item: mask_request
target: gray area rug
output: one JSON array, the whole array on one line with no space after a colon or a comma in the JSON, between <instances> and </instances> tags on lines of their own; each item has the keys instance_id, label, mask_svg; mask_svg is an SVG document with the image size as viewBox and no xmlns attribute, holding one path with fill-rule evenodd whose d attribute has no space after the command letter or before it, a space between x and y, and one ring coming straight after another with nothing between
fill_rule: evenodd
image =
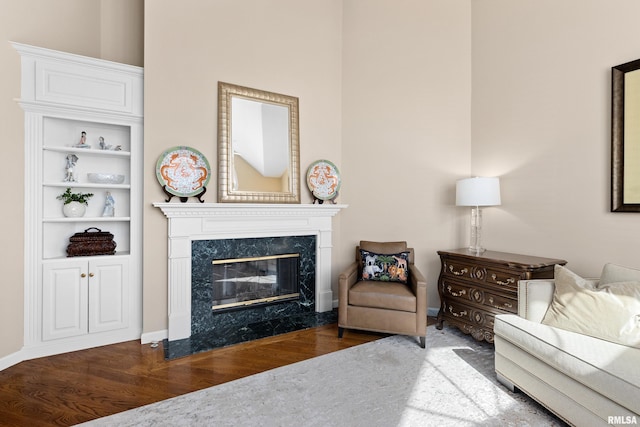
<instances>
[{"instance_id":1,"label":"gray area rug","mask_svg":"<svg viewBox=\"0 0 640 427\"><path fill-rule=\"evenodd\" d=\"M479 342L453 328L446 327L442 332L430 326L427 333L427 349L421 349L413 337L393 336L272 370L86 423L90 426L326 426L355 427L400 426L565 426L562 422L522 393L511 393L496 381L494 369L494 350L492 345Z\"/></svg>"}]
</instances>

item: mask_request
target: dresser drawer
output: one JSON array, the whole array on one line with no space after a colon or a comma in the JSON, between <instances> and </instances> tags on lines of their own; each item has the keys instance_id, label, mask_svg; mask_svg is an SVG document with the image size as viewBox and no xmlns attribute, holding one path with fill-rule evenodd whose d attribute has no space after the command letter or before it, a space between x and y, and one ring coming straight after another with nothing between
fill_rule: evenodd
<instances>
[{"instance_id":1,"label":"dresser drawer","mask_svg":"<svg viewBox=\"0 0 640 427\"><path fill-rule=\"evenodd\" d=\"M517 290L517 281L525 277L521 274L515 271L503 270L489 267L469 262L460 262L447 260L445 264L444 276L464 278L475 282L488 284L501 287L506 286Z\"/></svg>"},{"instance_id":2,"label":"dresser drawer","mask_svg":"<svg viewBox=\"0 0 640 427\"><path fill-rule=\"evenodd\" d=\"M484 306L505 311L511 313L517 313L517 295L515 295L511 298L495 294L487 291L475 289L471 291L471 300Z\"/></svg>"},{"instance_id":3,"label":"dresser drawer","mask_svg":"<svg viewBox=\"0 0 640 427\"><path fill-rule=\"evenodd\" d=\"M460 282L444 278L441 283L441 293L444 298L449 301L466 302L484 306L488 309L497 309L512 313L516 313L517 309L517 292L509 289L505 289L500 294L492 291L491 289L484 288L471 283Z\"/></svg>"},{"instance_id":4,"label":"dresser drawer","mask_svg":"<svg viewBox=\"0 0 640 427\"><path fill-rule=\"evenodd\" d=\"M514 271L508 271L497 269L487 268L486 273L485 279L487 283L500 286L504 286L512 288L517 290L517 284L519 280L524 278L524 274L519 274Z\"/></svg>"},{"instance_id":5,"label":"dresser drawer","mask_svg":"<svg viewBox=\"0 0 640 427\"><path fill-rule=\"evenodd\" d=\"M447 298L456 299L463 299L468 300L469 298L471 289L468 283L459 283L445 278L442 282L442 292Z\"/></svg>"},{"instance_id":6,"label":"dresser drawer","mask_svg":"<svg viewBox=\"0 0 640 427\"><path fill-rule=\"evenodd\" d=\"M444 263L444 268L442 272L445 275L453 277L459 277L474 278L471 275L471 271L473 270L473 266L468 263L446 260Z\"/></svg>"},{"instance_id":7,"label":"dresser drawer","mask_svg":"<svg viewBox=\"0 0 640 427\"><path fill-rule=\"evenodd\" d=\"M455 319L466 321L471 321L471 308L456 301L452 301L450 300L445 302L444 307L444 314Z\"/></svg>"},{"instance_id":8,"label":"dresser drawer","mask_svg":"<svg viewBox=\"0 0 640 427\"><path fill-rule=\"evenodd\" d=\"M472 324L478 327L482 327L492 331L494 323L494 314L490 313L478 308L474 308L468 305L455 301L447 301L444 308L446 316L452 319Z\"/></svg>"}]
</instances>

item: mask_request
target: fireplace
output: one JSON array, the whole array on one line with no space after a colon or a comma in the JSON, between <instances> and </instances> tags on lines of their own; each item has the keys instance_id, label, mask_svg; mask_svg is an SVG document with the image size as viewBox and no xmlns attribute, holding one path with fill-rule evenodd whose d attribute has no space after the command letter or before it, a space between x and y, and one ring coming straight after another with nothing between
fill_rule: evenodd
<instances>
[{"instance_id":1,"label":"fireplace","mask_svg":"<svg viewBox=\"0 0 640 427\"><path fill-rule=\"evenodd\" d=\"M196 203L153 203L168 219L168 341L175 341L191 338L193 312L201 310L192 306L192 302L208 292L205 317L211 317L212 300L211 289L205 290L192 284L212 281L210 275L206 278L192 277L193 263L201 259L201 254L192 254L194 244L201 241L227 240L238 243L242 239L305 236L314 238L314 262L312 267L308 261L301 261L301 281L299 305L317 313L330 312L333 307L331 256L332 242L332 217L348 206L335 204L292 204ZM243 256L258 256L243 254L251 245L237 244L238 252L224 256L211 254L203 261L211 268L212 259L235 258ZM314 287L306 283L313 271ZM276 304L278 309L285 308L291 303Z\"/></svg>"}]
</instances>

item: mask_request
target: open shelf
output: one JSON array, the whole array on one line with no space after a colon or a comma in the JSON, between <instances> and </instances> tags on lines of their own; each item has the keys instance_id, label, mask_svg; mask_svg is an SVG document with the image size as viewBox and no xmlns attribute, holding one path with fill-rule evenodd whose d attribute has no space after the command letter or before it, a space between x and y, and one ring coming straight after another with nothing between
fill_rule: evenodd
<instances>
[{"instance_id":1,"label":"open shelf","mask_svg":"<svg viewBox=\"0 0 640 427\"><path fill-rule=\"evenodd\" d=\"M99 222L127 222L132 219L129 217L83 217L77 218L60 217L56 218L43 218L43 223L71 223L84 222L88 223Z\"/></svg>"},{"instance_id":2,"label":"open shelf","mask_svg":"<svg viewBox=\"0 0 640 427\"><path fill-rule=\"evenodd\" d=\"M53 187L68 188L66 187L75 188L85 188L108 189L122 189L126 190L132 187L128 184L102 184L86 182L44 182L43 186L49 187Z\"/></svg>"},{"instance_id":3,"label":"open shelf","mask_svg":"<svg viewBox=\"0 0 640 427\"><path fill-rule=\"evenodd\" d=\"M79 148L71 146L67 147L63 146L44 146L42 150L48 151L64 153L70 153L78 155L88 154L94 156L119 157L130 157L131 153L128 151L102 150L96 149Z\"/></svg>"}]
</instances>

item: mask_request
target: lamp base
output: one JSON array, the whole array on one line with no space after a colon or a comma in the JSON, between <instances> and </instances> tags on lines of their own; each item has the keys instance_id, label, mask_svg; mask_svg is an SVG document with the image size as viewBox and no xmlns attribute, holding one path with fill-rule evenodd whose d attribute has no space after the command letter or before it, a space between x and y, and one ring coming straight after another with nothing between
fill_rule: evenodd
<instances>
[{"instance_id":1,"label":"lamp base","mask_svg":"<svg viewBox=\"0 0 640 427\"><path fill-rule=\"evenodd\" d=\"M471 253L478 255L486 251L486 249L482 247L475 247L471 246L466 249Z\"/></svg>"},{"instance_id":2,"label":"lamp base","mask_svg":"<svg viewBox=\"0 0 640 427\"><path fill-rule=\"evenodd\" d=\"M482 211L480 207L474 207L471 209L470 228L470 245L467 249L471 252L477 254L483 253L486 249L481 246L482 228Z\"/></svg>"}]
</instances>

